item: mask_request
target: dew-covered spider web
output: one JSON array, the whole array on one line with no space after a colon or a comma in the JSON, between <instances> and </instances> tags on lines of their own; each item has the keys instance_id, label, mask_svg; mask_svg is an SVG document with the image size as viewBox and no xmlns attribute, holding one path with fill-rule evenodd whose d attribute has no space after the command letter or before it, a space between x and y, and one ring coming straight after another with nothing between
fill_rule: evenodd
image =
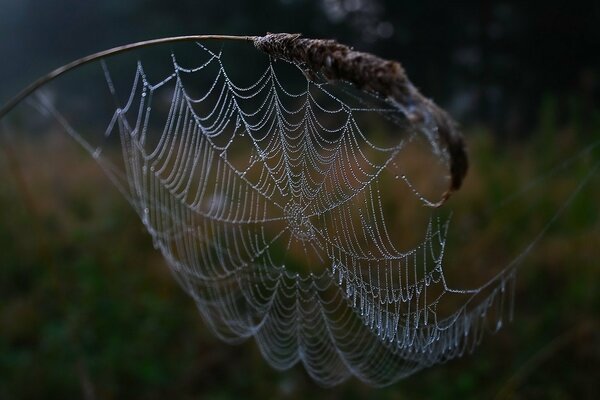
<instances>
[{"instance_id":1,"label":"dew-covered spider web","mask_svg":"<svg viewBox=\"0 0 600 400\"><path fill-rule=\"evenodd\" d=\"M144 63L141 56L136 63L121 62L119 56L90 65L102 87L94 86L94 93L109 94L110 106L93 105L93 112L106 116L101 129L88 127L77 112L63 113L48 91L29 102L50 115L95 158L133 207L182 288L190 295L207 325L220 339L233 344L253 337L266 361L280 371L301 362L312 379L326 386L335 385L353 376L373 385L387 385L424 368L465 354L476 347L485 331L495 331L511 318L516 261L473 288L452 285L445 276L445 255L452 250L446 239L451 219L448 211L433 208L448 186L448 155L435 139L436 125L426 119L417 125L407 117L411 110L347 83L307 74L302 65L272 59L243 43L237 51L221 44L197 43L181 57L175 50L161 58L162 65Z\"/></svg>"}]
</instances>

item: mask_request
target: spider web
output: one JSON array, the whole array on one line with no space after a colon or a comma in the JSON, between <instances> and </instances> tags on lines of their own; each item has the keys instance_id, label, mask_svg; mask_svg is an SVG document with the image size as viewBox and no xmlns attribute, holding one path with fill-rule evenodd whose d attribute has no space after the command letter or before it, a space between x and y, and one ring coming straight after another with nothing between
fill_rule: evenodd
<instances>
[{"instance_id":1,"label":"spider web","mask_svg":"<svg viewBox=\"0 0 600 400\"><path fill-rule=\"evenodd\" d=\"M431 123L416 126L408 121L406 111L374 94L357 90L348 84L305 76L301 66L252 53L264 66L252 81L239 83L224 62L225 54L198 43L191 67L172 54L167 71L149 73L140 60L131 78L118 78L104 60L101 64L103 77L115 103L102 136L92 141L43 96L37 106L55 116L68 133L94 157L132 205L182 288L192 297L208 326L220 339L233 344L253 337L265 359L276 369L285 370L300 362L314 380L329 387L354 376L373 385L387 385L426 367L460 356L476 347L486 330L496 331L511 314L515 274L515 262L478 288L464 290L449 286L443 268L450 217L435 214L430 207L446 186L448 156L434 143ZM407 224L401 229L391 229L401 220L397 210L406 208L419 217L420 225ZM129 82L125 98L117 88L119 79Z\"/></svg>"}]
</instances>

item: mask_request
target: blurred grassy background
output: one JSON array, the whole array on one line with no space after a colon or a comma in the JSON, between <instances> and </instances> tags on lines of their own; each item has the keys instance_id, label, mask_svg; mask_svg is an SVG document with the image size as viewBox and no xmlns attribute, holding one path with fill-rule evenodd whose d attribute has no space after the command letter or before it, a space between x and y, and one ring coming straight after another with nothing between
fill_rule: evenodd
<instances>
[{"instance_id":1,"label":"blurred grassy background","mask_svg":"<svg viewBox=\"0 0 600 400\"><path fill-rule=\"evenodd\" d=\"M600 187L597 173L526 259L518 274L515 319L498 334L486 337L482 346L472 355L421 372L382 390L371 389L355 380L330 390L315 386L300 366L282 374L273 370L263 361L253 342L233 347L219 342L207 332L191 300L179 289L135 214L93 161L67 136L57 132L33 141L14 132L3 137L0 159L0 390L1 399L52 398L291 398L490 398L497 395L521 398L594 398L598 390L600 363L600 339L598 329L600 304L598 252ZM566 125L557 125L551 112L542 113L537 130L525 141L502 143L482 127L467 130L473 166L464 189L450 202L454 212L448 247L448 278L469 287L485 280L523 250L600 158L597 146L569 164L569 156L579 152L600 136L600 119L597 114L592 125L580 130L577 119ZM503 205L503 199L528 184L535 186ZM554 164L564 167L548 175Z\"/></svg>"},{"instance_id":2,"label":"blurred grassy background","mask_svg":"<svg viewBox=\"0 0 600 400\"><path fill-rule=\"evenodd\" d=\"M475 354L423 371L386 389L374 390L354 380L333 389L317 388L300 366L282 374L269 368L252 342L232 347L217 341L205 328L192 301L179 289L137 217L87 153L61 132L39 136L0 133L0 399L123 398L127 399L190 398L236 399L241 398L385 399L508 398L596 399L600 393L600 215L600 184L597 172L528 256L518 272L515 319L494 336L488 335ZM599 147L589 148L600 136L598 47L600 43L600 3L594 0L529 2L476 0L458 2L377 0L265 0L260 3L238 0L213 2L181 1L108 0L103 2L7 0L0 3L0 104L44 72L84 55L125 43L161 36L202 33L261 34L267 31L302 32L311 37L332 37L361 49L402 61L414 83L463 123L473 164L463 188L447 205L454 211L449 236L446 272L451 282L470 287L483 282L523 251L599 160ZM588 151L570 163L571 157L587 147ZM531 188L507 200L522 187Z\"/></svg>"}]
</instances>

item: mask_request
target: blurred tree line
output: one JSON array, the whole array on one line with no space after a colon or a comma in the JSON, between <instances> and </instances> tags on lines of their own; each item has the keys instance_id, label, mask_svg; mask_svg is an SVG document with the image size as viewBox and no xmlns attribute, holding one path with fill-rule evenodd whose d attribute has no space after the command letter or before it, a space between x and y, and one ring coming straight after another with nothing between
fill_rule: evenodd
<instances>
[{"instance_id":1,"label":"blurred tree line","mask_svg":"<svg viewBox=\"0 0 600 400\"><path fill-rule=\"evenodd\" d=\"M99 2L68 0L45 2L34 0L4 0L0 6L0 53L5 60L0 66L3 84L0 90L1 103L36 77L62 64L89 53L125 43L162 36L206 33L241 34L262 34L266 32L300 32L313 37L332 37L361 49L402 61L412 80L425 92L446 107L463 123L483 123L502 135L520 136L530 131L539 119L540 105L551 102L559 120L572 118L568 113L578 113L583 123L597 117L594 112L598 98L600 27L600 2L592 0L501 1L485 0L446 1L350 0L264 0L259 2L240 0L204 2L185 0L173 2L158 0L110 0Z\"/></svg>"}]
</instances>

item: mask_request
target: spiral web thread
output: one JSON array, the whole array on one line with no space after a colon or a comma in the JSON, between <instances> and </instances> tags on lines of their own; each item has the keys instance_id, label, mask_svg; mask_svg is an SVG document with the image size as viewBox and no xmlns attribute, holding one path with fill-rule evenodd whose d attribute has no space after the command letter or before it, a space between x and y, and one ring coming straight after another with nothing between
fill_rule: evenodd
<instances>
[{"instance_id":1,"label":"spiral web thread","mask_svg":"<svg viewBox=\"0 0 600 400\"><path fill-rule=\"evenodd\" d=\"M304 90L291 91L279 80L277 69L290 63L269 60L265 71L253 84L239 86L230 78L221 60L222 56L198 43L198 50L206 55L206 61L193 68L180 65L172 54L172 72L161 80L151 82L139 61L127 100L118 105L105 131L105 138L118 137L123 160L120 167L103 155L109 150L91 145L49 102L42 102L72 136L92 154L132 204L182 288L195 300L199 311L213 332L224 341L235 343L253 337L265 359L276 369L284 370L301 361L314 381L329 387L354 376L372 385L387 385L428 366L460 356L478 345L485 330L498 330L511 309L515 270L509 267L480 288L461 291L448 286L443 268L448 220L431 216L421 242L409 249L400 251L398 241L389 233L382 193L382 176L405 187L422 206L434 204L415 187L399 166L407 146L417 137L433 137L427 123L415 130L404 122L405 111L372 94L352 90L343 84L309 79L301 74L301 66L293 66L299 80L305 80ZM399 131L391 145L380 146L361 129L361 115L374 116L394 124ZM211 77L210 84L193 94L186 89L188 80ZM110 92L118 98L108 65L101 61ZM155 104L169 96L168 112L155 116ZM443 309L444 298L454 295L460 298L457 307ZM436 158L445 163L447 157L432 145ZM309 265L305 270L294 270L293 264Z\"/></svg>"}]
</instances>

